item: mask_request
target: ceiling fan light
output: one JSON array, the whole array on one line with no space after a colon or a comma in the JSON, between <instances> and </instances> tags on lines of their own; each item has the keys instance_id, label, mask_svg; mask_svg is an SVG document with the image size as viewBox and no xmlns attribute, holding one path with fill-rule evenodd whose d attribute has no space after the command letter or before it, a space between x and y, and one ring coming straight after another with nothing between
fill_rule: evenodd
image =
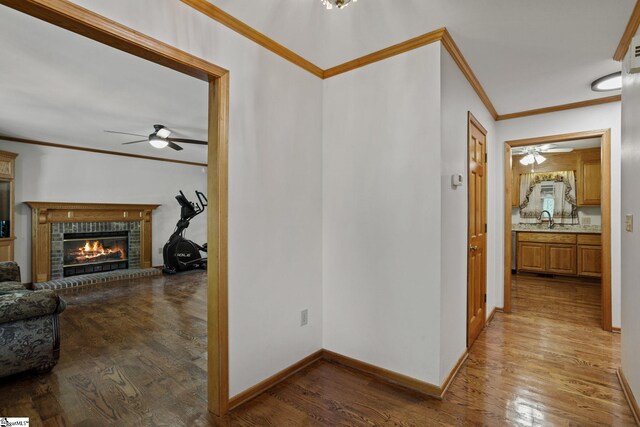
<instances>
[{"instance_id":1,"label":"ceiling fan light","mask_svg":"<svg viewBox=\"0 0 640 427\"><path fill-rule=\"evenodd\" d=\"M168 145L168 141L166 139L160 138L156 135L153 136L149 138L149 143L155 148L156 148L160 149L165 147Z\"/></svg>"},{"instance_id":2,"label":"ceiling fan light","mask_svg":"<svg viewBox=\"0 0 640 427\"><path fill-rule=\"evenodd\" d=\"M541 155L536 153L534 157L536 162L539 164L543 164L542 163L547 160L546 159L545 157Z\"/></svg>"},{"instance_id":3,"label":"ceiling fan light","mask_svg":"<svg viewBox=\"0 0 640 427\"><path fill-rule=\"evenodd\" d=\"M622 80L621 71L619 72L613 73L600 78L594 81L591 85L591 90L598 92L603 92L610 91L621 90L622 84Z\"/></svg>"},{"instance_id":4,"label":"ceiling fan light","mask_svg":"<svg viewBox=\"0 0 640 427\"><path fill-rule=\"evenodd\" d=\"M529 165L533 163L534 163L535 159L533 155L532 154L528 154L521 159L520 158L520 163L524 165Z\"/></svg>"},{"instance_id":5,"label":"ceiling fan light","mask_svg":"<svg viewBox=\"0 0 640 427\"><path fill-rule=\"evenodd\" d=\"M161 138L168 138L171 133L171 131L166 128L160 128L156 133L157 136Z\"/></svg>"}]
</instances>

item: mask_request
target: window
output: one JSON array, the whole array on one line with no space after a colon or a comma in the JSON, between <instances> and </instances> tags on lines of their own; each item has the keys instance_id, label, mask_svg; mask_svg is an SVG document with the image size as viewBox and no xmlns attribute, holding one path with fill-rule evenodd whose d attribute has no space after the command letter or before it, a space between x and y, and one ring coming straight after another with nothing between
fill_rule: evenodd
<instances>
[{"instance_id":1,"label":"window","mask_svg":"<svg viewBox=\"0 0 640 427\"><path fill-rule=\"evenodd\" d=\"M554 217L555 193L555 184L551 181L545 181L540 184L540 191L541 203L542 211L546 210ZM549 219L545 216L546 220Z\"/></svg>"}]
</instances>

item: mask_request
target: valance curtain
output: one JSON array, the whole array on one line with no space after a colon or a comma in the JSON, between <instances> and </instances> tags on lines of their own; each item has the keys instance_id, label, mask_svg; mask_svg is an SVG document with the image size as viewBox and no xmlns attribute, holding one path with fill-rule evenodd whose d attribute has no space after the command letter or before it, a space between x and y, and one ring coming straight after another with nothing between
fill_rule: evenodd
<instances>
[{"instance_id":1,"label":"valance curtain","mask_svg":"<svg viewBox=\"0 0 640 427\"><path fill-rule=\"evenodd\" d=\"M552 183L554 190L554 210L553 215L555 223L564 224L578 224L577 208L575 188L575 171L559 171L561 172L543 173L529 173L520 175L520 218L522 223L539 223L541 214L543 202L541 195L541 184L545 182Z\"/></svg>"}]
</instances>

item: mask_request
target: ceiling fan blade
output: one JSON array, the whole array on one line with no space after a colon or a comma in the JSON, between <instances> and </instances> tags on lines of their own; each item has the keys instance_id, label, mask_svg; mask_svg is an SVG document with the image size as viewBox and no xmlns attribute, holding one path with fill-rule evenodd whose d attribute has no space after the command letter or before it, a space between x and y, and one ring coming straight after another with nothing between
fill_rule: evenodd
<instances>
[{"instance_id":1,"label":"ceiling fan blade","mask_svg":"<svg viewBox=\"0 0 640 427\"><path fill-rule=\"evenodd\" d=\"M173 149L177 151L183 150L184 149L180 146L176 144L171 141L168 141L168 146Z\"/></svg>"},{"instance_id":2,"label":"ceiling fan blade","mask_svg":"<svg viewBox=\"0 0 640 427\"><path fill-rule=\"evenodd\" d=\"M165 138L169 141L175 142L188 143L202 145L208 145L208 142L206 141L190 139L178 138Z\"/></svg>"},{"instance_id":3,"label":"ceiling fan blade","mask_svg":"<svg viewBox=\"0 0 640 427\"><path fill-rule=\"evenodd\" d=\"M122 143L124 145L132 144L137 143L144 142L148 142L148 138L146 139L133 141Z\"/></svg>"},{"instance_id":4,"label":"ceiling fan blade","mask_svg":"<svg viewBox=\"0 0 640 427\"><path fill-rule=\"evenodd\" d=\"M121 132L115 131L105 130L104 132L108 133L119 134L135 136L143 137L147 137L147 135L136 134L132 133Z\"/></svg>"}]
</instances>

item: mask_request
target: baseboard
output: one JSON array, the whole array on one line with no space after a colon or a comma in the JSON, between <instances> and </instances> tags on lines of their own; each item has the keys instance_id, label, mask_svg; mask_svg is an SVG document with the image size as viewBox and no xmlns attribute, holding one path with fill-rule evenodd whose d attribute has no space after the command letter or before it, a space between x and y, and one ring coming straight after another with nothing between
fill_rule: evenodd
<instances>
[{"instance_id":1,"label":"baseboard","mask_svg":"<svg viewBox=\"0 0 640 427\"><path fill-rule=\"evenodd\" d=\"M618 327L612 326L612 332L615 333L621 333L621 327Z\"/></svg>"},{"instance_id":2,"label":"baseboard","mask_svg":"<svg viewBox=\"0 0 640 427\"><path fill-rule=\"evenodd\" d=\"M380 379L412 390L440 400L442 399L452 381L468 356L466 349L443 383L439 386L426 382L383 368L346 356L327 350L323 350L323 359L332 362L355 369L374 376Z\"/></svg>"},{"instance_id":3,"label":"baseboard","mask_svg":"<svg viewBox=\"0 0 640 427\"><path fill-rule=\"evenodd\" d=\"M234 409L281 382L287 378L315 362L319 360L323 357L323 350L319 350L293 364L281 371L264 380L248 389L236 395L229 399L229 410Z\"/></svg>"},{"instance_id":4,"label":"baseboard","mask_svg":"<svg viewBox=\"0 0 640 427\"><path fill-rule=\"evenodd\" d=\"M626 399L632 412L637 425L640 426L640 409L631 389L622 370L622 368L618 368L616 372L621 386Z\"/></svg>"},{"instance_id":5,"label":"baseboard","mask_svg":"<svg viewBox=\"0 0 640 427\"><path fill-rule=\"evenodd\" d=\"M445 379L440 387L441 391L440 398L444 398L444 396L448 390L449 387L458 373L461 368L468 357L468 352L466 349L458 360L456 364L450 372L446 379ZM492 312L495 313L495 310Z\"/></svg>"},{"instance_id":6,"label":"baseboard","mask_svg":"<svg viewBox=\"0 0 640 427\"><path fill-rule=\"evenodd\" d=\"M493 319L497 311L497 309L495 306L489 315L486 321L485 325L489 325Z\"/></svg>"},{"instance_id":7,"label":"baseboard","mask_svg":"<svg viewBox=\"0 0 640 427\"><path fill-rule=\"evenodd\" d=\"M495 307L495 311L497 312L504 313L504 308L502 307Z\"/></svg>"},{"instance_id":8,"label":"baseboard","mask_svg":"<svg viewBox=\"0 0 640 427\"><path fill-rule=\"evenodd\" d=\"M441 400L455 377L466 360L468 356L466 349L442 384L438 386L395 372L346 356L327 350L322 349L315 352L246 390L229 399L228 410L233 410L308 366L322 359L358 370L386 381L412 390L431 397Z\"/></svg>"}]
</instances>

